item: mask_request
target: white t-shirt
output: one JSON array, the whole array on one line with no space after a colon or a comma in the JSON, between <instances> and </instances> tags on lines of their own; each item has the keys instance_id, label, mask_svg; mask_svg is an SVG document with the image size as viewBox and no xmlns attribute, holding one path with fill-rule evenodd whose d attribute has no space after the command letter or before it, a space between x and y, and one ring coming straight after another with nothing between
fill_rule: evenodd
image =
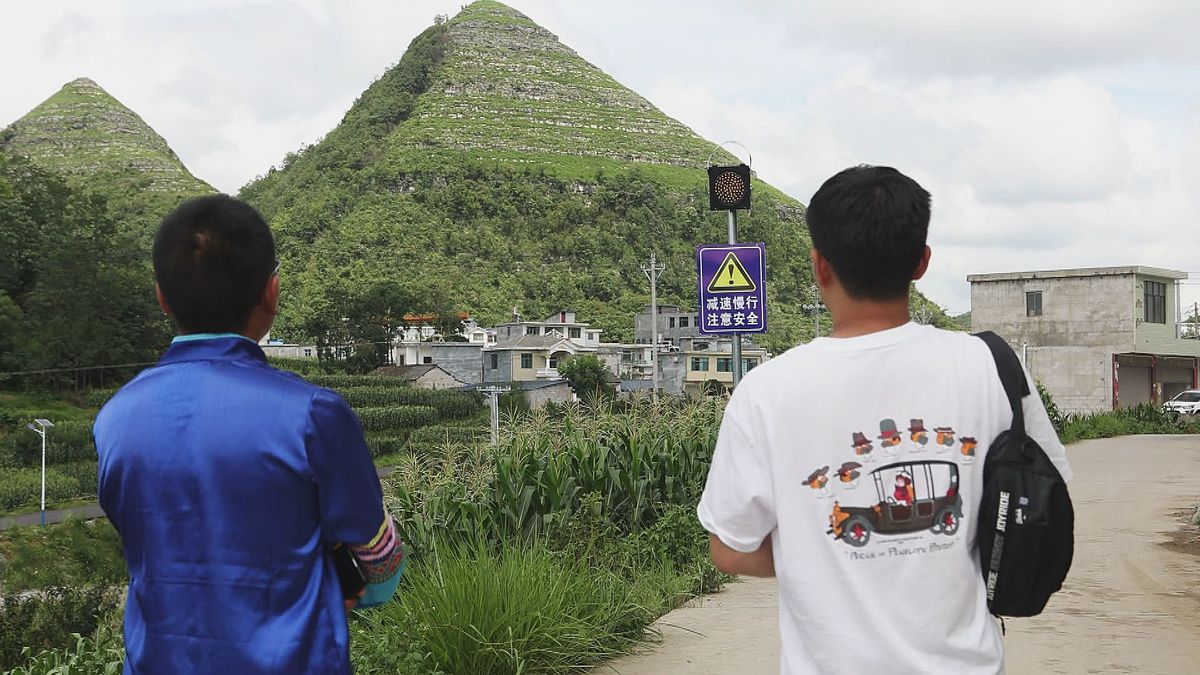
<instances>
[{"instance_id":1,"label":"white t-shirt","mask_svg":"<svg viewBox=\"0 0 1200 675\"><path fill-rule=\"evenodd\" d=\"M781 669L783 673L994 674L1003 672L1002 639L989 612L974 539L984 457L991 441L1011 424L1012 414L987 344L973 336L912 324L853 338L821 338L793 349L746 374L727 406L698 515L703 526L735 551L752 552L770 534L780 595ZM1039 443L1067 481L1072 477L1063 449L1036 393L1023 399L1027 433Z\"/></svg>"}]
</instances>

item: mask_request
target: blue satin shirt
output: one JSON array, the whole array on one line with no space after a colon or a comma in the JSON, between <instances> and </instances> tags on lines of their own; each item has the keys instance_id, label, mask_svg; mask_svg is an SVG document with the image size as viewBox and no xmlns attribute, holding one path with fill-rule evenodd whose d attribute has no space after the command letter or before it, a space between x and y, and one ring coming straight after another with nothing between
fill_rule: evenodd
<instances>
[{"instance_id":1,"label":"blue satin shirt","mask_svg":"<svg viewBox=\"0 0 1200 675\"><path fill-rule=\"evenodd\" d=\"M261 349L251 340L234 334L178 337L159 362L122 388L100 412L93 427L99 456L99 500L105 512L121 535L130 577L125 619L126 673L217 673L228 675L259 673L349 673L348 626L339 582L323 546L329 542L366 543L378 532L384 517L380 484L356 416L339 395L269 366Z\"/></svg>"}]
</instances>

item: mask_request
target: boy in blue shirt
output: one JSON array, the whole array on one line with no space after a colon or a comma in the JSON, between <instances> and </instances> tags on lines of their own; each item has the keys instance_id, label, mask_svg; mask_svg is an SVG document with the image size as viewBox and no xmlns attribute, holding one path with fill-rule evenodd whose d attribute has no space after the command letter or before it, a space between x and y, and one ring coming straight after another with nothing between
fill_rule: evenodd
<instances>
[{"instance_id":1,"label":"boy in blue shirt","mask_svg":"<svg viewBox=\"0 0 1200 675\"><path fill-rule=\"evenodd\" d=\"M379 481L355 414L337 394L270 367L258 344L278 314L279 280L273 239L267 224L253 208L226 195L188 200L165 218L154 239L153 258L159 303L176 322L180 332L157 365L140 373L99 412L94 430L99 457L99 500L122 538L130 579L125 619L126 673L349 673L347 606L327 549L337 543L350 547L367 582L365 603L383 602L393 594L406 560L391 517L384 511Z\"/></svg>"}]
</instances>

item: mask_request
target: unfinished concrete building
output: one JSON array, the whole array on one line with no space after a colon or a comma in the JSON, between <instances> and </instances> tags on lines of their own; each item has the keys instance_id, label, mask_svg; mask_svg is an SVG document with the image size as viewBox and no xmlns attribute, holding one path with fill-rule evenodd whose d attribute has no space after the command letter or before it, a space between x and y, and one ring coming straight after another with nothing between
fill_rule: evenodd
<instances>
[{"instance_id":1,"label":"unfinished concrete building","mask_svg":"<svg viewBox=\"0 0 1200 675\"><path fill-rule=\"evenodd\" d=\"M1180 338L1179 282L1188 278L1185 272L1142 266L1128 266L970 275L972 331L991 330L1004 337L1025 360L1031 374L1050 391L1059 407L1065 411L1087 412L1108 410L1146 403L1161 403L1184 389L1196 387L1200 340Z\"/></svg>"}]
</instances>

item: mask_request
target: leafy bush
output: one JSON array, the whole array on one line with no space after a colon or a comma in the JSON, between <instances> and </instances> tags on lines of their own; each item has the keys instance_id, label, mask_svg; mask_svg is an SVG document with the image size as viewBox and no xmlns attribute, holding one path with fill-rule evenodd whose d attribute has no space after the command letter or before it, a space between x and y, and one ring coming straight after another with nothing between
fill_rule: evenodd
<instances>
[{"instance_id":1,"label":"leafy bush","mask_svg":"<svg viewBox=\"0 0 1200 675\"><path fill-rule=\"evenodd\" d=\"M1191 434L1200 432L1200 421L1154 405L1142 404L1105 413L1079 414L1070 413L1064 416L1063 426L1060 436L1064 443L1071 443L1081 440L1104 438L1135 434Z\"/></svg>"},{"instance_id":2,"label":"leafy bush","mask_svg":"<svg viewBox=\"0 0 1200 675\"><path fill-rule=\"evenodd\" d=\"M78 635L90 635L96 630L102 615L117 609L121 595L118 590L92 586L80 588L51 588L32 594L4 597L0 609L0 668L8 669L20 666L28 656L50 649L62 649L78 645ZM46 672L39 669L25 672Z\"/></svg>"},{"instance_id":3,"label":"leafy bush","mask_svg":"<svg viewBox=\"0 0 1200 675\"><path fill-rule=\"evenodd\" d=\"M438 413L435 407L420 405L406 405L402 406L371 408L360 408L356 411L365 431L373 432L382 431L392 431L415 428L435 423L438 419Z\"/></svg>"}]
</instances>

